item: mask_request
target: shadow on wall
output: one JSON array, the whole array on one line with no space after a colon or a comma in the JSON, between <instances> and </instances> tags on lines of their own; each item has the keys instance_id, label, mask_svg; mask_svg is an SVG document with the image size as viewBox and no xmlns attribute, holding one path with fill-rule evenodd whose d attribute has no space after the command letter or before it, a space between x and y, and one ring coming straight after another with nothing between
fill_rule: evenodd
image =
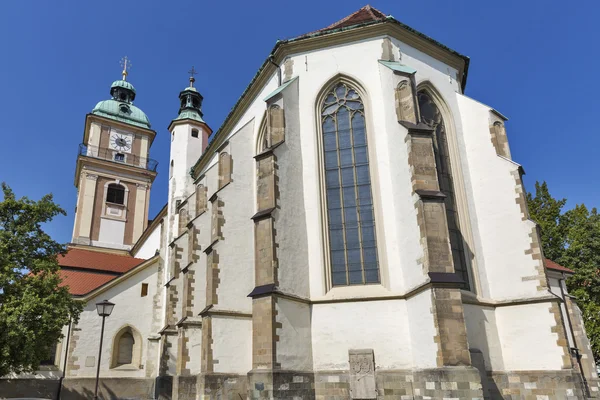
<instances>
[{"instance_id":1,"label":"shadow on wall","mask_svg":"<svg viewBox=\"0 0 600 400\"><path fill-rule=\"evenodd\" d=\"M488 375L488 371L485 362L484 354L490 354L490 348L486 332L484 327L482 327L481 332L477 332L481 342L479 348L469 348L472 366L478 370L482 384L484 399L502 398L501 392L492 378ZM474 253L463 236L461 231L460 236L464 247L465 255L469 263L471 269L472 285L476 284L475 283L474 269L473 271L472 267L475 257ZM475 313L475 319L483 323L488 323L487 317L481 308L473 307L473 311ZM465 314L465 319L468 317ZM467 323L467 330L469 325Z\"/></svg>"},{"instance_id":2,"label":"shadow on wall","mask_svg":"<svg viewBox=\"0 0 600 400\"><path fill-rule=\"evenodd\" d=\"M55 399L57 395L59 382L58 379L0 379L0 399L21 398L25 397L49 399Z\"/></svg>"},{"instance_id":3,"label":"shadow on wall","mask_svg":"<svg viewBox=\"0 0 600 400\"><path fill-rule=\"evenodd\" d=\"M98 392L98 398L104 400L148 400L155 399L155 383L154 379L110 378L112 379L100 380ZM65 380L61 394L61 400L86 400L94 398L95 379L91 378L85 378L77 379L73 378ZM171 400L171 395L169 392L168 396L160 395L159 400ZM51 398L56 400L56 395Z\"/></svg>"}]
</instances>

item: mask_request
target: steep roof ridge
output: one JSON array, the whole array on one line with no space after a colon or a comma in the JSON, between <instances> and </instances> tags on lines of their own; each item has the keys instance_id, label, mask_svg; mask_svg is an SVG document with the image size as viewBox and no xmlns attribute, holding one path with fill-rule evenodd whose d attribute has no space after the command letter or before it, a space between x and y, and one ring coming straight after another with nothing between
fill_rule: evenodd
<instances>
[{"instance_id":1,"label":"steep roof ridge","mask_svg":"<svg viewBox=\"0 0 600 400\"><path fill-rule=\"evenodd\" d=\"M380 11L374 8L369 5L366 5L353 13L334 23L326 27L319 30L320 31L325 31L330 29L334 29L339 26L344 24L347 21L351 19L361 13L366 11L374 20L378 20L385 19L386 15ZM376 17L375 13L376 12L381 15Z\"/></svg>"}]
</instances>

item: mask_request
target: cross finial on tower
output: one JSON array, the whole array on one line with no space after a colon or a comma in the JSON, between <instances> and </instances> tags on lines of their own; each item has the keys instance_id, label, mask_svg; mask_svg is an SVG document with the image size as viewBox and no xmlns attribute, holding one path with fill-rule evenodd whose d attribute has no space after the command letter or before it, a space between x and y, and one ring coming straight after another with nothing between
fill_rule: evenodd
<instances>
[{"instance_id":1,"label":"cross finial on tower","mask_svg":"<svg viewBox=\"0 0 600 400\"><path fill-rule=\"evenodd\" d=\"M191 70L187 72L190 74L189 82L190 80L190 87L194 87L194 84L195 80L194 75L198 74L196 71L194 66L192 66Z\"/></svg>"},{"instance_id":2,"label":"cross finial on tower","mask_svg":"<svg viewBox=\"0 0 600 400\"><path fill-rule=\"evenodd\" d=\"M122 58L120 64L123 68L122 73L122 79L125 80L128 74L128 69L131 69L132 66L130 61L127 56L126 56Z\"/></svg>"}]
</instances>

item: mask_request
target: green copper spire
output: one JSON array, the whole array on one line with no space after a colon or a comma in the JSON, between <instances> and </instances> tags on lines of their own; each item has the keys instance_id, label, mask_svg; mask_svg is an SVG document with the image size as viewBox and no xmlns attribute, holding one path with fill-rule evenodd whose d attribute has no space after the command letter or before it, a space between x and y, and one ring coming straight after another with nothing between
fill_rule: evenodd
<instances>
[{"instance_id":1,"label":"green copper spire","mask_svg":"<svg viewBox=\"0 0 600 400\"><path fill-rule=\"evenodd\" d=\"M136 91L134 87L131 83L126 81L128 73L128 69L131 68L131 63L125 56L122 62L123 69L122 74L122 80L114 81L111 86L110 91L112 99L99 102L92 111L92 114L97 115L144 128L150 129L151 125L145 113L140 109L132 104L136 96Z\"/></svg>"},{"instance_id":2,"label":"green copper spire","mask_svg":"<svg viewBox=\"0 0 600 400\"><path fill-rule=\"evenodd\" d=\"M194 77L197 73L193 66L190 71L189 86L179 93L180 107L178 116L175 120L191 119L200 122L205 122L202 118L203 114L201 108L203 98L196 88L194 87L195 79Z\"/></svg>"}]
</instances>

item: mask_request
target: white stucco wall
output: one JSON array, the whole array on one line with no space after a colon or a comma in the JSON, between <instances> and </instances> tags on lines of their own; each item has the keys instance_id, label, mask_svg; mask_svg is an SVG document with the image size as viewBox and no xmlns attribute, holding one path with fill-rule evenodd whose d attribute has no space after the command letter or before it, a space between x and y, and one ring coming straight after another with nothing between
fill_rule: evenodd
<instances>
[{"instance_id":1,"label":"white stucco wall","mask_svg":"<svg viewBox=\"0 0 600 400\"><path fill-rule=\"evenodd\" d=\"M102 349L101 372L102 376L113 377L142 377L146 375L144 369L124 370L117 368L110 368L114 336L124 325L130 325L138 331L142 338L141 360L140 365L145 365L147 340L151 333L151 326L153 310L152 303L153 296L156 292L157 264L155 263L88 301L77 325L75 333L79 337L74 348L73 356L78 358L77 364L81 369L71 371L70 376L89 377L95 377L102 319L98 316L95 304L105 299L116 304L111 315L105 319L104 341ZM148 296L141 297L141 283L148 283ZM91 366L86 366L86 361Z\"/></svg>"},{"instance_id":2,"label":"white stucco wall","mask_svg":"<svg viewBox=\"0 0 600 400\"><path fill-rule=\"evenodd\" d=\"M503 307L497 307L496 312L497 327L503 354L504 366L505 370L561 370L563 350L557 344L558 334L551 331L552 327L556 325L554 317L549 311L550 303L535 303L526 305Z\"/></svg>"},{"instance_id":3,"label":"white stucco wall","mask_svg":"<svg viewBox=\"0 0 600 400\"><path fill-rule=\"evenodd\" d=\"M464 304L464 314L467 331L467 337L470 349L479 349L483 355L487 370L504 370L504 365L502 355L502 347L498 333L495 312L495 308L469 304ZM513 322L518 324L518 321Z\"/></svg>"},{"instance_id":4,"label":"white stucco wall","mask_svg":"<svg viewBox=\"0 0 600 400\"><path fill-rule=\"evenodd\" d=\"M304 371L312 370L313 364L312 350L311 319L311 308L309 304L278 298L276 302L277 322L281 324L281 328L277 329L278 342L276 346L277 360L281 364L281 368L285 370Z\"/></svg>"},{"instance_id":5,"label":"white stucco wall","mask_svg":"<svg viewBox=\"0 0 600 400\"><path fill-rule=\"evenodd\" d=\"M349 369L348 354L349 349L373 349L377 367L383 369L399 369L412 367L412 352L414 348L409 330L409 321L406 302L402 300L391 300L387 301L375 301L325 304L315 304L312 308L312 342L314 366L315 371Z\"/></svg>"},{"instance_id":6,"label":"white stucco wall","mask_svg":"<svg viewBox=\"0 0 600 400\"><path fill-rule=\"evenodd\" d=\"M227 149L233 158L232 182L218 191L217 195L222 204L222 211L224 222L222 229L223 240L214 245L219 258L219 272L218 303L217 308L251 313L252 307L251 299L246 296L254 289L254 225L251 218L254 213L255 200L253 186L255 171L255 161L252 157L254 146L253 137L254 129L252 120L231 138ZM209 184L208 192L209 196L217 190L218 186ZM218 167L211 170L217 178Z\"/></svg>"},{"instance_id":7,"label":"white stucco wall","mask_svg":"<svg viewBox=\"0 0 600 400\"><path fill-rule=\"evenodd\" d=\"M305 298L310 297L308 273L309 273L307 260L309 256L307 241L307 231L305 223L305 213L304 194L306 182L303 176L302 142L304 139L301 133L301 118L298 107L299 87L300 83L297 78L280 95L273 98L270 102L276 102L284 109L286 129L285 136L285 142L275 149L274 153L277 159L277 167L279 198L277 202L279 207L274 214L275 218L274 227L276 233L279 287L285 292L301 296Z\"/></svg>"},{"instance_id":8,"label":"white stucco wall","mask_svg":"<svg viewBox=\"0 0 600 400\"><path fill-rule=\"evenodd\" d=\"M521 209L515 201L517 195L515 177L510 174L518 171L518 165L504 158L497 156L491 141L489 129L490 108L465 96L457 95L456 98L460 107L465 140L473 190L472 195L472 205L476 211L478 226L480 248L476 251L479 269L482 274L482 284L486 289L484 293L496 299L531 297L543 294L537 291L538 281L521 279L524 277L537 275L537 261L524 252L530 248L531 240L530 236L534 224L530 221L523 221Z\"/></svg>"},{"instance_id":9,"label":"white stucco wall","mask_svg":"<svg viewBox=\"0 0 600 400\"><path fill-rule=\"evenodd\" d=\"M96 244L100 246L104 245L107 247L122 247L123 240L124 236L126 221L117 220L110 218L106 218L102 217L100 220L100 227L98 240Z\"/></svg>"},{"instance_id":10,"label":"white stucco wall","mask_svg":"<svg viewBox=\"0 0 600 400\"><path fill-rule=\"evenodd\" d=\"M405 305L407 312L407 323L409 335L408 339L411 355L411 365L415 368L432 368L437 366L436 358L438 349L438 345L434 342L434 338L437 334L432 313L433 306L432 299L432 295L430 291L424 291L411 298L406 301Z\"/></svg>"},{"instance_id":11,"label":"white stucco wall","mask_svg":"<svg viewBox=\"0 0 600 400\"><path fill-rule=\"evenodd\" d=\"M158 224L146 239L142 245L138 248L136 252L132 255L137 258L148 259L154 256L157 250L159 250L161 245L160 241L161 235L161 229L162 225Z\"/></svg>"},{"instance_id":12,"label":"white stucco wall","mask_svg":"<svg viewBox=\"0 0 600 400\"><path fill-rule=\"evenodd\" d=\"M212 316L212 323L213 345L212 343L214 366L214 372L219 373L230 373L245 374L252 369L252 320L249 318L237 318L218 316Z\"/></svg>"}]
</instances>

